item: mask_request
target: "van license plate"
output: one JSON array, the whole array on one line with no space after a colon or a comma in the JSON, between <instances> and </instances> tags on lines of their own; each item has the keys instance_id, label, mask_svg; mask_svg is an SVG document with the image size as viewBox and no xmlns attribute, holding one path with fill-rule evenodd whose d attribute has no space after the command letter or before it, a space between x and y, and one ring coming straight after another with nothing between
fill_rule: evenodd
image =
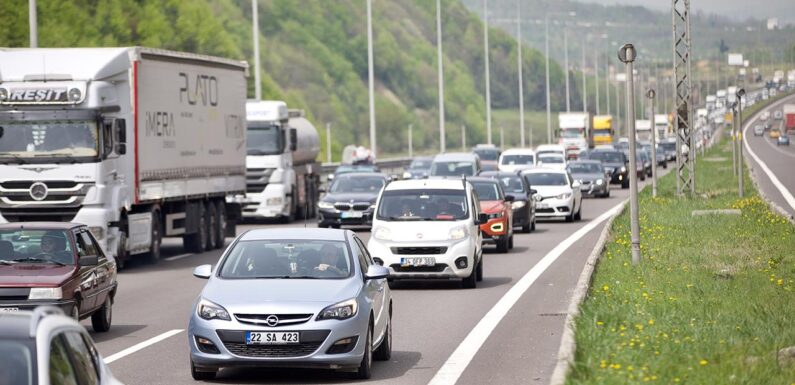
<instances>
[{"instance_id":1,"label":"van license plate","mask_svg":"<svg viewBox=\"0 0 795 385\"><path fill-rule=\"evenodd\" d=\"M19 311L19 308L17 307L0 307L0 313L11 312L15 312Z\"/></svg>"},{"instance_id":2,"label":"van license plate","mask_svg":"<svg viewBox=\"0 0 795 385\"><path fill-rule=\"evenodd\" d=\"M413 258L401 258L401 267L412 267L431 266L435 266L435 258L431 257L417 257Z\"/></svg>"}]
</instances>

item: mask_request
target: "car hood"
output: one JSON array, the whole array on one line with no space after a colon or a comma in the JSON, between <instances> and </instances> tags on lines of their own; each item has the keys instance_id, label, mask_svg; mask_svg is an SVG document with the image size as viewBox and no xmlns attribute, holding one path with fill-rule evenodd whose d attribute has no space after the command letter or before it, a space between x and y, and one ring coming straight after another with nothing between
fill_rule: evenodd
<instances>
[{"instance_id":1,"label":"car hood","mask_svg":"<svg viewBox=\"0 0 795 385\"><path fill-rule=\"evenodd\" d=\"M582 174L580 173L576 173L571 175L574 180L588 181L592 181L605 178L605 176L601 174L593 173L586 173Z\"/></svg>"},{"instance_id":2,"label":"car hood","mask_svg":"<svg viewBox=\"0 0 795 385\"><path fill-rule=\"evenodd\" d=\"M497 212L502 211L503 207L503 201L495 200L490 200L488 201L480 201L480 207L481 211L488 214Z\"/></svg>"},{"instance_id":3,"label":"car hood","mask_svg":"<svg viewBox=\"0 0 795 385\"><path fill-rule=\"evenodd\" d=\"M256 313L268 312L267 307L282 307L304 306L308 304L330 304L352 298L357 296L361 282L361 278L335 279L221 279L214 276L207 284L202 292L202 297L223 306L233 312Z\"/></svg>"},{"instance_id":4,"label":"car hood","mask_svg":"<svg viewBox=\"0 0 795 385\"><path fill-rule=\"evenodd\" d=\"M0 286L59 286L73 275L76 268L75 266L61 266L53 264L29 263L19 263L11 265L0 265Z\"/></svg>"},{"instance_id":5,"label":"car hood","mask_svg":"<svg viewBox=\"0 0 795 385\"><path fill-rule=\"evenodd\" d=\"M537 190L539 195L544 198L553 197L559 195L563 193L571 192L572 190L570 186L567 185L563 186L534 186L533 188Z\"/></svg>"},{"instance_id":6,"label":"car hood","mask_svg":"<svg viewBox=\"0 0 795 385\"><path fill-rule=\"evenodd\" d=\"M367 202L374 203L378 195L378 190L374 193L330 193L326 194L322 200L328 202Z\"/></svg>"}]
</instances>

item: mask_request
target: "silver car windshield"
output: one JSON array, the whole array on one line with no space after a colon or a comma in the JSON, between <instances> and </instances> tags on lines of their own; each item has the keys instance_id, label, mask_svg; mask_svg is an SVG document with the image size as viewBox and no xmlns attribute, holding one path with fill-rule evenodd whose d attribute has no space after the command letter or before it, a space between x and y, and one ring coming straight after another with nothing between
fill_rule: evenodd
<instances>
[{"instance_id":1,"label":"silver car windshield","mask_svg":"<svg viewBox=\"0 0 795 385\"><path fill-rule=\"evenodd\" d=\"M218 277L230 279L340 279L350 277L353 271L352 262L347 245L342 241L310 240L253 240L238 242L224 260Z\"/></svg>"}]
</instances>

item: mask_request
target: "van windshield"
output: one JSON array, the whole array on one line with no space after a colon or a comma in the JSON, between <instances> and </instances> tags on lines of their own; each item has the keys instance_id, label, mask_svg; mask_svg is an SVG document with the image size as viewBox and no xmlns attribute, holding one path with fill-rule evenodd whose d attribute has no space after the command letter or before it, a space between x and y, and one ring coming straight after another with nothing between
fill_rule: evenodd
<instances>
[{"instance_id":1,"label":"van windshield","mask_svg":"<svg viewBox=\"0 0 795 385\"><path fill-rule=\"evenodd\" d=\"M383 192L378 208L377 218L386 221L447 221L462 220L468 218L468 208L465 190L434 189L412 190L393 190Z\"/></svg>"}]
</instances>

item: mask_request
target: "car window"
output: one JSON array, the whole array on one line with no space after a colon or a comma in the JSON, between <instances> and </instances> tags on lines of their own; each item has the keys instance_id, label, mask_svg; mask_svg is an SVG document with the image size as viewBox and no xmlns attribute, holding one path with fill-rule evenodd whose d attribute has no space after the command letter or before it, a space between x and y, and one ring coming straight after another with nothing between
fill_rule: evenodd
<instances>
[{"instance_id":1,"label":"car window","mask_svg":"<svg viewBox=\"0 0 795 385\"><path fill-rule=\"evenodd\" d=\"M517 176L504 176L498 178L505 192L520 193L524 192L524 186L521 177Z\"/></svg>"},{"instance_id":2,"label":"car window","mask_svg":"<svg viewBox=\"0 0 795 385\"><path fill-rule=\"evenodd\" d=\"M350 277L352 263L346 243L342 241L312 240L299 239L295 240L287 240L247 240L237 242L226 258L222 262L220 269L219 277L229 279L338 279Z\"/></svg>"},{"instance_id":3,"label":"car window","mask_svg":"<svg viewBox=\"0 0 795 385\"><path fill-rule=\"evenodd\" d=\"M335 179L329 190L330 193L370 193L377 194L385 184L385 179L381 177L375 177L355 175L346 175Z\"/></svg>"},{"instance_id":4,"label":"car window","mask_svg":"<svg viewBox=\"0 0 795 385\"><path fill-rule=\"evenodd\" d=\"M459 177L463 175L470 176L474 176L475 172L475 165L469 161L460 161L458 162L433 162L431 169L431 175L436 176L457 176Z\"/></svg>"},{"instance_id":5,"label":"car window","mask_svg":"<svg viewBox=\"0 0 795 385\"><path fill-rule=\"evenodd\" d=\"M506 165L534 165L534 155L526 154L518 154L516 155L503 155L501 164Z\"/></svg>"},{"instance_id":6,"label":"car window","mask_svg":"<svg viewBox=\"0 0 795 385\"><path fill-rule=\"evenodd\" d=\"M52 339L50 344L49 371L50 383L53 385L78 385L76 370L70 357L69 350L63 338L62 333Z\"/></svg>"},{"instance_id":7,"label":"car window","mask_svg":"<svg viewBox=\"0 0 795 385\"><path fill-rule=\"evenodd\" d=\"M499 184L492 182L473 182L473 186L477 193L479 198L488 201L492 201L505 199L501 196L499 188Z\"/></svg>"},{"instance_id":8,"label":"car window","mask_svg":"<svg viewBox=\"0 0 795 385\"><path fill-rule=\"evenodd\" d=\"M369 266L373 264L372 259L367 251L366 247L364 246L358 238L354 238L357 248L357 252L361 271L363 275L367 272Z\"/></svg>"},{"instance_id":9,"label":"car window","mask_svg":"<svg viewBox=\"0 0 795 385\"><path fill-rule=\"evenodd\" d=\"M45 263L49 261L55 261L66 264L74 264L74 259L72 253L72 246L68 232L63 230L39 230L17 229L11 229L7 230L0 230L0 260L36 263Z\"/></svg>"},{"instance_id":10,"label":"car window","mask_svg":"<svg viewBox=\"0 0 795 385\"><path fill-rule=\"evenodd\" d=\"M90 256L94 256L98 255L97 250L93 242L86 231L84 231L79 233L79 235L76 240L79 248L84 248L86 255Z\"/></svg>"},{"instance_id":11,"label":"car window","mask_svg":"<svg viewBox=\"0 0 795 385\"><path fill-rule=\"evenodd\" d=\"M12 341L0 341L0 384L9 384L30 385L32 382L32 373L33 367L30 349L26 346L20 343Z\"/></svg>"},{"instance_id":12,"label":"car window","mask_svg":"<svg viewBox=\"0 0 795 385\"><path fill-rule=\"evenodd\" d=\"M530 173L523 175L530 186L564 186L569 184L565 174L559 173L546 173L540 172L538 173Z\"/></svg>"},{"instance_id":13,"label":"car window","mask_svg":"<svg viewBox=\"0 0 795 385\"><path fill-rule=\"evenodd\" d=\"M68 332L63 334L67 344L67 346L71 352L73 364L77 377L81 379L81 384L86 385L92 385L99 384L99 371L91 351L86 344L82 336L79 332Z\"/></svg>"},{"instance_id":14,"label":"car window","mask_svg":"<svg viewBox=\"0 0 795 385\"><path fill-rule=\"evenodd\" d=\"M383 192L378 206L377 219L391 221L422 221L445 220L461 220L468 217L468 212L465 191L449 189L431 189L427 190L412 189L408 190L393 190Z\"/></svg>"},{"instance_id":15,"label":"car window","mask_svg":"<svg viewBox=\"0 0 795 385\"><path fill-rule=\"evenodd\" d=\"M96 253L100 259L100 260L104 260L105 256L103 251L98 242L94 236L90 231L86 232L85 233L91 242L91 243L96 251Z\"/></svg>"}]
</instances>

